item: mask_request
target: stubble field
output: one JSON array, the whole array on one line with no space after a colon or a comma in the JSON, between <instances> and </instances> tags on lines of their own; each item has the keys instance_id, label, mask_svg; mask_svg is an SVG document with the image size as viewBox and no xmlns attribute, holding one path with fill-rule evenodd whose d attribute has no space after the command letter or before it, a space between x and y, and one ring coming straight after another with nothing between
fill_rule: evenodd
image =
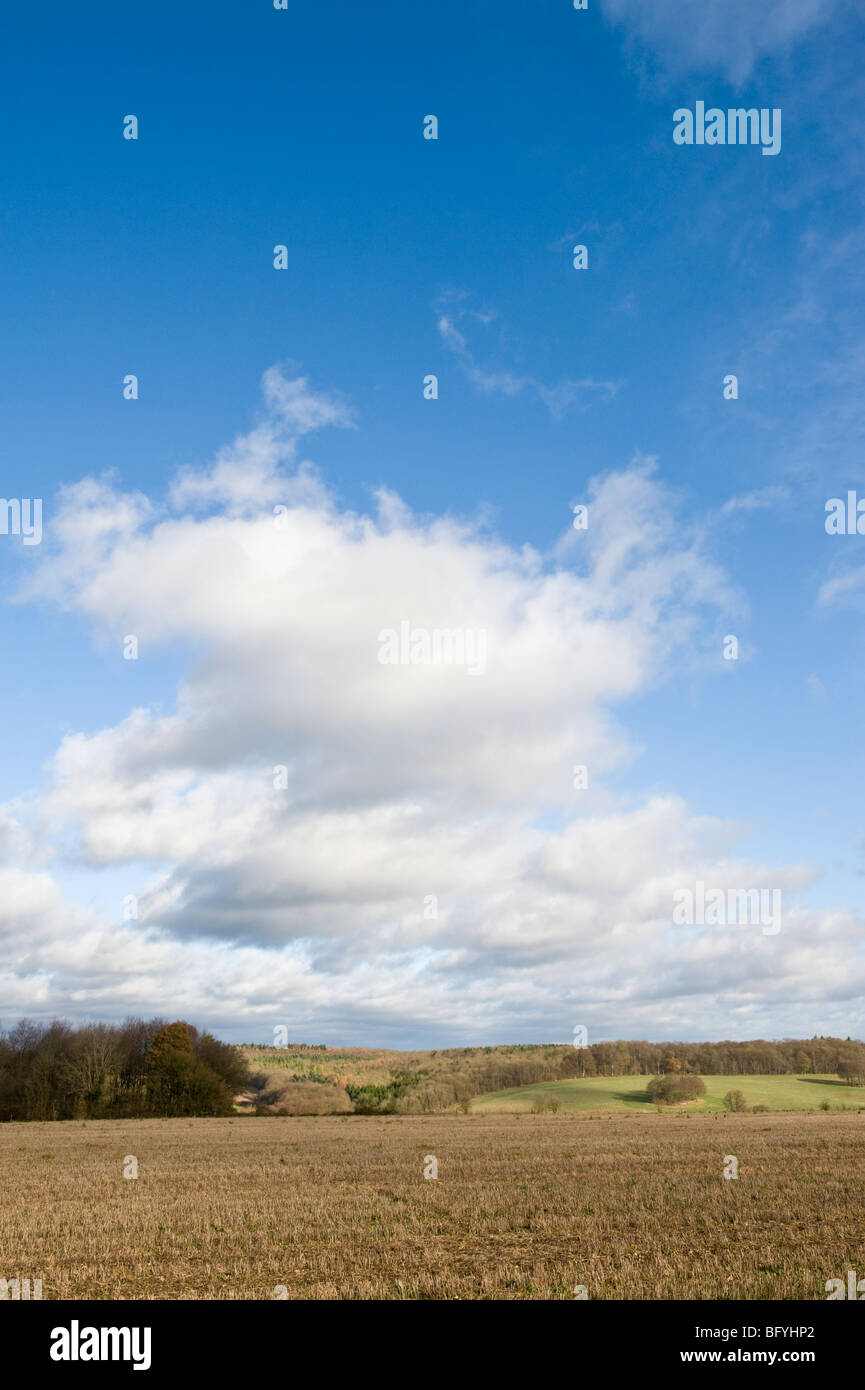
<instances>
[{"instance_id":1,"label":"stubble field","mask_svg":"<svg viewBox=\"0 0 865 1390\"><path fill-rule=\"evenodd\" d=\"M825 1299L825 1281L865 1267L863 1116L858 1114L652 1115L479 1115L111 1121L0 1125L0 1278L42 1277L44 1299L274 1299L281 1285L289 1299L573 1299L580 1284L590 1299ZM726 1155L738 1159L739 1179L723 1178ZM138 1179L123 1178L124 1161L138 1159ZM429 1155L438 1161L438 1180L423 1177Z\"/></svg>"}]
</instances>

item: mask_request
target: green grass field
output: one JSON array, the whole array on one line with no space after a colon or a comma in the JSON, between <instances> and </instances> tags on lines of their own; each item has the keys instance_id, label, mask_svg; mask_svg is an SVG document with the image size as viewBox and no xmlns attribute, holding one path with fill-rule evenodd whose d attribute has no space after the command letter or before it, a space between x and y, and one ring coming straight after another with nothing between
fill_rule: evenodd
<instances>
[{"instance_id":1,"label":"green grass field","mask_svg":"<svg viewBox=\"0 0 865 1390\"><path fill-rule=\"evenodd\" d=\"M649 1076L624 1076L609 1078L584 1078L528 1085L479 1096L470 1104L473 1112L486 1113L531 1112L536 1105L558 1102L561 1113L578 1111L590 1113L653 1112L656 1107L645 1096ZM832 1076L703 1076L707 1095L682 1107L664 1107L674 1114L678 1108L699 1112L723 1111L723 1095L732 1090L742 1091L749 1106L764 1105L771 1111L816 1111L825 1100L833 1110L865 1108L865 1087L851 1087Z\"/></svg>"}]
</instances>

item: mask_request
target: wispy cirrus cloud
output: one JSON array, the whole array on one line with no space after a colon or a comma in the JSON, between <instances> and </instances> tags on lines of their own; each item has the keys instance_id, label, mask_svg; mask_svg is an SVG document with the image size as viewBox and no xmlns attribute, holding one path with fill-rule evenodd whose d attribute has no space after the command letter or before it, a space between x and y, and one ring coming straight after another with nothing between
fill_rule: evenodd
<instances>
[{"instance_id":1,"label":"wispy cirrus cloud","mask_svg":"<svg viewBox=\"0 0 865 1390\"><path fill-rule=\"evenodd\" d=\"M733 496L722 505L719 513L725 517L762 510L772 510L786 503L790 498L790 490L784 485L768 485L764 487Z\"/></svg>"},{"instance_id":2,"label":"wispy cirrus cloud","mask_svg":"<svg viewBox=\"0 0 865 1390\"><path fill-rule=\"evenodd\" d=\"M865 600L865 566L859 565L825 580L820 586L817 600L819 605L827 606L836 603L849 602L860 607Z\"/></svg>"},{"instance_id":3,"label":"wispy cirrus cloud","mask_svg":"<svg viewBox=\"0 0 865 1390\"><path fill-rule=\"evenodd\" d=\"M476 310L468 306L466 294L453 292L441 297L437 305L437 326L442 342L454 355L468 380L482 393L508 396L533 395L547 408L554 419L561 419L570 412L585 410L595 401L612 399L621 387L622 381L599 380L589 376L577 379L565 378L553 383L546 383L530 375L515 372L506 368L495 368L481 365L465 331L465 325L473 322L486 326L494 321L495 314Z\"/></svg>"},{"instance_id":4,"label":"wispy cirrus cloud","mask_svg":"<svg viewBox=\"0 0 865 1390\"><path fill-rule=\"evenodd\" d=\"M787 51L810 31L830 21L836 10L836 0L719 0L692 0L684 6L681 0L600 0L607 20L622 27L633 45L650 51L662 68L674 77L690 71L719 71L736 86L746 81L762 58Z\"/></svg>"}]
</instances>

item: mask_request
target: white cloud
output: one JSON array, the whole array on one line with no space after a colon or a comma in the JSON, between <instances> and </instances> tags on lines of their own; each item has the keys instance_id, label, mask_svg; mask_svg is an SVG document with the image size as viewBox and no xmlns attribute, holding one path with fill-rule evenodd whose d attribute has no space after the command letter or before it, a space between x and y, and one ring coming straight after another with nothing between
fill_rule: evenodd
<instances>
[{"instance_id":1,"label":"white cloud","mask_svg":"<svg viewBox=\"0 0 865 1390\"><path fill-rule=\"evenodd\" d=\"M488 326L495 319L493 314L473 310L467 306L465 293L451 293L441 296L437 328L443 343L454 355L468 380L482 393L515 396L524 393L535 395L547 408L554 419L562 419L569 411L586 409L594 399L610 400L621 388L621 381L599 380L589 376L578 379L567 378L549 385L527 374L516 373L508 369L492 369L479 364L460 325L467 318Z\"/></svg>"},{"instance_id":2,"label":"white cloud","mask_svg":"<svg viewBox=\"0 0 865 1390\"><path fill-rule=\"evenodd\" d=\"M113 727L63 738L27 827L95 876L108 872L139 899L139 921L119 924L63 903L58 885L45 874L0 870L0 931L14 946L0 973L2 1009L110 1015L135 1011L172 1013L262 1036L289 1017L295 1031L379 1041L393 1028L404 1038L521 1037L548 1028L568 1036L575 1021L629 1035L715 1027L722 1031L744 989L783 1020L816 1003L821 982L850 1000L862 984L861 963L848 961L852 918L830 935L821 916L790 912L791 946L744 928L674 929L672 892L699 879L718 887L782 887L793 904L809 870L749 863L734 852L746 828L695 816L673 795L632 804L605 791L605 776L635 754L615 715L625 701L700 663L700 648L737 598L662 484L654 459L643 459L591 483L587 532L568 529L550 555L507 545L482 527L448 517L421 517L386 490L372 516L344 511L308 471L284 472L296 430L349 418L300 385L269 376L266 418L232 450L231 481L215 467L185 474L168 507L88 481L65 492L28 597L82 614L100 641L138 634L142 663L165 642L191 652L173 710L135 708ZM476 678L455 667L381 665L378 633L403 621L429 628L483 628L488 636L487 670ZM589 791L573 790L573 765L590 767ZM25 812L17 805L9 823L17 836ZM274 768L287 769L286 787L274 785ZM272 502L286 503L277 526Z\"/></svg>"},{"instance_id":3,"label":"white cloud","mask_svg":"<svg viewBox=\"0 0 865 1390\"><path fill-rule=\"evenodd\" d=\"M829 21L835 10L835 0L708 0L693 0L683 5L682 0L601 0L605 16L612 22L623 26L632 39L648 47L668 72L675 76L692 70L721 72L735 85L745 82L762 58L784 52L813 29Z\"/></svg>"},{"instance_id":4,"label":"white cloud","mask_svg":"<svg viewBox=\"0 0 865 1390\"><path fill-rule=\"evenodd\" d=\"M762 488L735 495L726 501L721 508L721 515L726 516L743 512L747 513L759 510L775 510L787 502L790 496L789 489L782 485L769 485Z\"/></svg>"},{"instance_id":5,"label":"white cloud","mask_svg":"<svg viewBox=\"0 0 865 1390\"><path fill-rule=\"evenodd\" d=\"M288 378L281 367L273 366L264 373L261 386L267 412L260 425L221 451L210 469L182 469L171 490L171 504L178 509L220 505L234 515L269 502L287 501L285 490L287 479L279 473L280 466L295 459L297 438L328 425L349 429L353 424L351 409L339 397L312 391L306 377ZM315 474L307 464L291 479L289 496L293 499L318 499L321 495Z\"/></svg>"},{"instance_id":6,"label":"white cloud","mask_svg":"<svg viewBox=\"0 0 865 1390\"><path fill-rule=\"evenodd\" d=\"M855 566L833 576L822 583L818 591L818 604L825 605L848 602L861 606L865 584L865 566Z\"/></svg>"}]
</instances>

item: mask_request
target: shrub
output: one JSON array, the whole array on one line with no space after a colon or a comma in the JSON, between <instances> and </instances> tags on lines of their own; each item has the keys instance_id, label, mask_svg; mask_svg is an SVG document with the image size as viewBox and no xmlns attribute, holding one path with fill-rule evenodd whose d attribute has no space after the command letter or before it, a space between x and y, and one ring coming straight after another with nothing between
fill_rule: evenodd
<instances>
[{"instance_id":1,"label":"shrub","mask_svg":"<svg viewBox=\"0 0 865 1390\"><path fill-rule=\"evenodd\" d=\"M706 1094L706 1088L701 1076L689 1074L678 1077L677 1083L679 1100L686 1101L696 1099Z\"/></svg>"},{"instance_id":2,"label":"shrub","mask_svg":"<svg viewBox=\"0 0 865 1390\"><path fill-rule=\"evenodd\" d=\"M735 1113L745 1113L748 1109L747 1101L744 1094L738 1090L732 1090L727 1092L723 1098L723 1106L729 1111Z\"/></svg>"},{"instance_id":3,"label":"shrub","mask_svg":"<svg viewBox=\"0 0 865 1390\"><path fill-rule=\"evenodd\" d=\"M684 1075L672 1073L652 1078L647 1088L647 1096L658 1105L672 1105L695 1099L705 1094L706 1089L701 1077L694 1075Z\"/></svg>"}]
</instances>

